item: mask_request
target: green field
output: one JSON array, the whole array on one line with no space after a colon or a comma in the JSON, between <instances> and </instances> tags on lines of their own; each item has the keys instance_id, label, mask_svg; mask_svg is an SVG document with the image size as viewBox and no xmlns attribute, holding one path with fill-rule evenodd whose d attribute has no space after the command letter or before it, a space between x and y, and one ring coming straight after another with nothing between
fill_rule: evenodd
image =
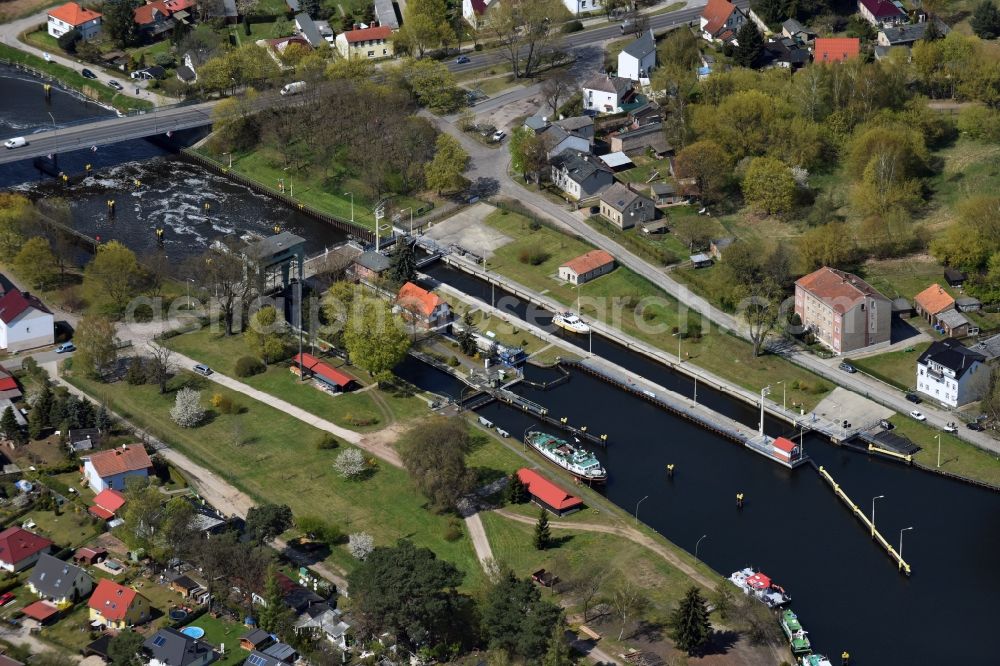
<instances>
[{"instance_id":1,"label":"green field","mask_svg":"<svg viewBox=\"0 0 1000 666\"><path fill-rule=\"evenodd\" d=\"M896 415L889 420L896 426L894 431L909 438L923 448L913 457L916 461L928 467L937 469L938 449L937 435L940 435L941 453L941 470L947 472L1000 486L1000 457L976 447L959 439L953 435L939 431L906 415ZM965 426L958 421L959 428Z\"/></svg>"},{"instance_id":2,"label":"green field","mask_svg":"<svg viewBox=\"0 0 1000 666\"><path fill-rule=\"evenodd\" d=\"M902 390L910 390L915 386L916 376L916 362L920 355L931 345L928 341L912 345L912 351L899 350L852 360L850 362L861 370Z\"/></svg>"},{"instance_id":3,"label":"green field","mask_svg":"<svg viewBox=\"0 0 1000 666\"><path fill-rule=\"evenodd\" d=\"M47 29L43 28L29 33L24 33L23 37L26 42L53 53L64 55L65 53L59 46L57 38L49 35Z\"/></svg>"}]
</instances>

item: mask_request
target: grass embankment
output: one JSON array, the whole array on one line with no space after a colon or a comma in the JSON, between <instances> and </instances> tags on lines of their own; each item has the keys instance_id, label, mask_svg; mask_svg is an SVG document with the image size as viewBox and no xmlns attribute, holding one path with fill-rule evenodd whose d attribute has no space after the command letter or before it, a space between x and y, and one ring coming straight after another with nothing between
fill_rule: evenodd
<instances>
[{"instance_id":1,"label":"grass embankment","mask_svg":"<svg viewBox=\"0 0 1000 666\"><path fill-rule=\"evenodd\" d=\"M427 404L418 397L373 388L361 393L354 392L338 395L332 395L313 386L312 382L302 382L289 370L289 362L274 363L262 374L238 380L344 427L363 432L380 429L396 421L408 421L427 413ZM163 342L166 346L184 355L206 364L225 375L235 377L235 362L241 356L252 355L242 335L226 336L208 326L199 330L170 338ZM326 358L326 362L354 377L363 385L369 383L362 373L337 358Z\"/></svg>"},{"instance_id":2,"label":"grass embankment","mask_svg":"<svg viewBox=\"0 0 1000 666\"><path fill-rule=\"evenodd\" d=\"M87 79L74 70L54 62L48 62L43 59L5 44L0 43L0 59L5 59L18 64L25 65L50 76L63 85L80 91L86 96L124 111L136 109L151 109L154 104L145 100L138 100L116 92L105 84Z\"/></svg>"},{"instance_id":3,"label":"grass embankment","mask_svg":"<svg viewBox=\"0 0 1000 666\"><path fill-rule=\"evenodd\" d=\"M916 384L916 363L921 354L930 346L930 342L920 342L906 348L911 351L901 350L850 360L852 364L862 371L901 390L911 390Z\"/></svg>"},{"instance_id":4,"label":"grass embankment","mask_svg":"<svg viewBox=\"0 0 1000 666\"><path fill-rule=\"evenodd\" d=\"M631 270L620 266L612 272L587 283L581 289L583 314L614 326L626 333L672 354L678 353L677 337L672 334L673 327L682 325L682 318L677 301ZM515 240L497 250L488 265L489 269L504 275L569 307L575 307L578 289L556 279L559 265L594 248L581 241L544 226L532 229L531 220L521 214L496 212L485 221ZM788 382L787 404L803 404L807 410L815 406L830 386L812 374L777 356L767 355L755 358L750 344L734 336L714 331L707 331L700 338L688 337L681 342L681 353L694 364L755 392L781 378ZM703 325L699 315L685 310L683 317L689 331ZM647 307L641 316L634 313L635 305L646 297L656 297L659 303ZM533 254L545 260L535 265L520 260Z\"/></svg>"},{"instance_id":5,"label":"grass embankment","mask_svg":"<svg viewBox=\"0 0 1000 666\"><path fill-rule=\"evenodd\" d=\"M1000 457L959 439L954 435L942 432L923 423L918 422L906 415L896 415L889 420L896 426L894 432L906 436L921 447L921 451L914 455L914 460L927 467L937 469L938 451L938 443L937 436L940 435L941 455L941 470L950 473L1000 486ZM958 423L959 428L964 424Z\"/></svg>"}]
</instances>

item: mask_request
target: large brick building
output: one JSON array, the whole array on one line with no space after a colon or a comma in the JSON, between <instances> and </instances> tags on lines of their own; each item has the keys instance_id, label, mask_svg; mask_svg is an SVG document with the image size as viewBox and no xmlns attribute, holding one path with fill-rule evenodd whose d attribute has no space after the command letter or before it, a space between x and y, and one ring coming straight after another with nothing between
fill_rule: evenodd
<instances>
[{"instance_id":1,"label":"large brick building","mask_svg":"<svg viewBox=\"0 0 1000 666\"><path fill-rule=\"evenodd\" d=\"M889 344L891 330L891 301L863 280L852 274L828 267L824 267L796 281L795 298L795 311L800 318L804 327L812 332L819 341L838 354Z\"/></svg>"}]
</instances>

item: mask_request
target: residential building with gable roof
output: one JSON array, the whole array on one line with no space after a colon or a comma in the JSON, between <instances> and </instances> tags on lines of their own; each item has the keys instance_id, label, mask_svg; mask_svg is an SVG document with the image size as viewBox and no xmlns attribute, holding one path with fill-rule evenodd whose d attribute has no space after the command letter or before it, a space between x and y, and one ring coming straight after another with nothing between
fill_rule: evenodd
<instances>
[{"instance_id":1,"label":"residential building with gable roof","mask_svg":"<svg viewBox=\"0 0 1000 666\"><path fill-rule=\"evenodd\" d=\"M616 183L600 194L600 214L620 229L627 229L654 219L656 215L656 207L653 200L633 190L630 184Z\"/></svg>"},{"instance_id":2,"label":"residential building with gable roof","mask_svg":"<svg viewBox=\"0 0 1000 666\"><path fill-rule=\"evenodd\" d=\"M914 298L914 304L915 312L933 325L937 322L937 317L946 311L955 309L955 300L940 284L935 283L919 293Z\"/></svg>"},{"instance_id":3,"label":"residential building with gable roof","mask_svg":"<svg viewBox=\"0 0 1000 666\"><path fill-rule=\"evenodd\" d=\"M985 355L976 350L967 348L953 338L933 342L918 359L916 372L917 390L932 399L954 408L982 399L988 389L990 380L990 368L986 365L987 359Z\"/></svg>"},{"instance_id":4,"label":"residential building with gable roof","mask_svg":"<svg viewBox=\"0 0 1000 666\"><path fill-rule=\"evenodd\" d=\"M132 444L90 454L82 458L84 474L91 489L97 493L109 488L120 491L125 489L126 479L133 477L147 478L152 468L152 463L142 444Z\"/></svg>"},{"instance_id":5,"label":"residential building with gable roof","mask_svg":"<svg viewBox=\"0 0 1000 666\"><path fill-rule=\"evenodd\" d=\"M858 10L862 17L877 28L908 23L909 19L906 13L902 8L901 3L888 0L857 0Z\"/></svg>"},{"instance_id":6,"label":"residential building with gable roof","mask_svg":"<svg viewBox=\"0 0 1000 666\"><path fill-rule=\"evenodd\" d=\"M582 89L584 110L600 113L618 113L622 111L622 106L634 97L633 82L626 78L604 74L598 74L583 84Z\"/></svg>"},{"instance_id":7,"label":"residential building with gable roof","mask_svg":"<svg viewBox=\"0 0 1000 666\"><path fill-rule=\"evenodd\" d=\"M163 627L144 641L142 648L144 653L149 657L148 666L205 666L216 661L219 656L212 645L202 640L191 637L171 627Z\"/></svg>"},{"instance_id":8,"label":"residential building with gable roof","mask_svg":"<svg viewBox=\"0 0 1000 666\"><path fill-rule=\"evenodd\" d=\"M116 513L124 506L126 499L124 495L118 491L108 488L98 493L94 499L94 503L88 508L88 512L96 517L107 521L114 519Z\"/></svg>"},{"instance_id":9,"label":"residential building with gable roof","mask_svg":"<svg viewBox=\"0 0 1000 666\"><path fill-rule=\"evenodd\" d=\"M93 580L85 570L78 566L61 560L47 553L41 553L28 581L28 586L31 591L42 599L48 600L60 609L64 609L89 595L93 588Z\"/></svg>"},{"instance_id":10,"label":"residential building with gable roof","mask_svg":"<svg viewBox=\"0 0 1000 666\"><path fill-rule=\"evenodd\" d=\"M611 169L598 159L588 153L574 150L566 150L550 160L551 170L550 176L552 183L558 187L570 198L579 201L594 197L614 182L614 175Z\"/></svg>"},{"instance_id":11,"label":"residential building with gable roof","mask_svg":"<svg viewBox=\"0 0 1000 666\"><path fill-rule=\"evenodd\" d=\"M437 294L422 288L411 282L406 282L397 293L396 303L402 317L424 330L438 329L448 325L451 320L452 315L449 304L442 299Z\"/></svg>"},{"instance_id":12,"label":"residential building with gable roof","mask_svg":"<svg viewBox=\"0 0 1000 666\"><path fill-rule=\"evenodd\" d=\"M656 65L656 44L652 29L649 29L638 38L626 46L618 55L618 76L635 81L648 81L650 74Z\"/></svg>"},{"instance_id":13,"label":"residential building with gable roof","mask_svg":"<svg viewBox=\"0 0 1000 666\"><path fill-rule=\"evenodd\" d=\"M860 53L860 40L857 38L818 38L814 41L813 54L813 58L814 62L844 62L858 57Z\"/></svg>"},{"instance_id":14,"label":"residential building with gable roof","mask_svg":"<svg viewBox=\"0 0 1000 666\"><path fill-rule=\"evenodd\" d=\"M710 42L736 43L736 35L741 27L748 19L747 14L742 10L727 0L708 0L700 17L699 23L703 38Z\"/></svg>"},{"instance_id":15,"label":"residential building with gable roof","mask_svg":"<svg viewBox=\"0 0 1000 666\"><path fill-rule=\"evenodd\" d=\"M54 316L34 296L12 287L0 296L0 349L10 353L54 344Z\"/></svg>"},{"instance_id":16,"label":"residential building with gable roof","mask_svg":"<svg viewBox=\"0 0 1000 666\"><path fill-rule=\"evenodd\" d=\"M612 271L615 267L615 259L611 254L603 250L592 250L561 265L558 271L559 278L572 284L580 285Z\"/></svg>"},{"instance_id":17,"label":"residential building with gable roof","mask_svg":"<svg viewBox=\"0 0 1000 666\"><path fill-rule=\"evenodd\" d=\"M74 29L78 31L82 39L87 40L91 39L100 33L102 25L102 14L93 10L85 8L74 2L68 2L62 5L50 9L47 14L47 31L50 36L58 38Z\"/></svg>"},{"instance_id":18,"label":"residential building with gable roof","mask_svg":"<svg viewBox=\"0 0 1000 666\"><path fill-rule=\"evenodd\" d=\"M33 565L43 553L48 553L53 545L51 540L17 526L12 526L0 532L0 568L6 571L14 573L21 571Z\"/></svg>"},{"instance_id":19,"label":"residential building with gable roof","mask_svg":"<svg viewBox=\"0 0 1000 666\"><path fill-rule=\"evenodd\" d=\"M534 503L556 515L561 516L580 510L583 505L582 499L574 496L533 470L521 467L517 472L519 479L525 485Z\"/></svg>"},{"instance_id":20,"label":"residential building with gable roof","mask_svg":"<svg viewBox=\"0 0 1000 666\"><path fill-rule=\"evenodd\" d=\"M337 49L341 56L347 59L364 59L373 60L394 57L394 51L393 44L391 40L392 31L390 27L381 25L376 22L371 26L364 29L355 24L354 29L338 34L335 39Z\"/></svg>"},{"instance_id":21,"label":"residential building with gable roof","mask_svg":"<svg viewBox=\"0 0 1000 666\"><path fill-rule=\"evenodd\" d=\"M803 327L813 333L820 342L838 354L885 346L890 343L892 302L862 279L852 274L828 267L823 267L795 281L795 312L800 318Z\"/></svg>"},{"instance_id":22,"label":"residential building with gable roof","mask_svg":"<svg viewBox=\"0 0 1000 666\"><path fill-rule=\"evenodd\" d=\"M571 150L590 154L593 141L592 137L588 137L571 130L567 130L563 126L553 123L534 132L540 138L548 159L552 159L565 151Z\"/></svg>"},{"instance_id":23,"label":"residential building with gable roof","mask_svg":"<svg viewBox=\"0 0 1000 666\"><path fill-rule=\"evenodd\" d=\"M91 622L113 629L123 629L145 623L151 619L151 607L148 600L134 589L120 584L109 579L100 579L88 602Z\"/></svg>"}]
</instances>

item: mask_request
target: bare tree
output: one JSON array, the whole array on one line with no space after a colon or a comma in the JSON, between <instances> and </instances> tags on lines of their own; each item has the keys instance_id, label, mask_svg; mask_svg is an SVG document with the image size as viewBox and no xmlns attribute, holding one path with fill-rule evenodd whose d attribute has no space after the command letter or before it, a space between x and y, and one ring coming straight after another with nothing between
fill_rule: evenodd
<instances>
[{"instance_id":1,"label":"bare tree","mask_svg":"<svg viewBox=\"0 0 1000 666\"><path fill-rule=\"evenodd\" d=\"M565 15L565 9L559 0L509 0L499 4L489 15L484 29L490 36L495 38L511 64L515 78L530 77L533 73L548 47L556 40L557 34L554 28L558 19Z\"/></svg>"},{"instance_id":2,"label":"bare tree","mask_svg":"<svg viewBox=\"0 0 1000 666\"><path fill-rule=\"evenodd\" d=\"M781 289L772 278L764 278L744 285L745 295L742 306L743 315L748 327L748 334L753 345L754 356L759 356L768 335L774 330L780 315L780 309Z\"/></svg>"},{"instance_id":3,"label":"bare tree","mask_svg":"<svg viewBox=\"0 0 1000 666\"><path fill-rule=\"evenodd\" d=\"M557 119L561 101L568 97L575 88L573 78L567 70L563 69L558 69L551 72L546 78L541 87L541 92L546 104L552 109L551 119Z\"/></svg>"},{"instance_id":4,"label":"bare tree","mask_svg":"<svg viewBox=\"0 0 1000 666\"><path fill-rule=\"evenodd\" d=\"M226 335L232 335L235 315L246 306L254 292L256 276L241 255L238 243L231 240L227 245L227 249L211 249L196 260L191 274L198 276L202 287L208 292L214 294L224 322Z\"/></svg>"},{"instance_id":5,"label":"bare tree","mask_svg":"<svg viewBox=\"0 0 1000 666\"><path fill-rule=\"evenodd\" d=\"M618 640L621 641L630 622L647 608L649 604L649 600L643 593L641 589L628 580L623 580L617 584L612 593L609 601L617 616L622 621Z\"/></svg>"},{"instance_id":6,"label":"bare tree","mask_svg":"<svg viewBox=\"0 0 1000 666\"><path fill-rule=\"evenodd\" d=\"M147 346L149 352L148 375L158 386L160 394L165 394L167 390L167 383L171 374L174 369L174 365L173 361L174 355L173 351L166 347L151 341Z\"/></svg>"}]
</instances>

